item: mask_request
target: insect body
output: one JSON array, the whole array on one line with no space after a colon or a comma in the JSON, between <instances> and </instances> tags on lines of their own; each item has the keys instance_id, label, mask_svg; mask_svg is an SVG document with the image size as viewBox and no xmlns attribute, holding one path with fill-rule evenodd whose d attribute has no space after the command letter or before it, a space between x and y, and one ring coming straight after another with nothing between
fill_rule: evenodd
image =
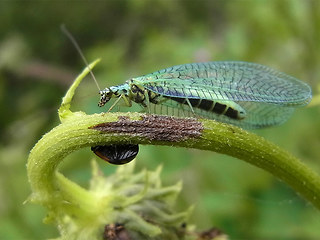
<instances>
[{"instance_id":1,"label":"insect body","mask_svg":"<svg viewBox=\"0 0 320 240\"><path fill-rule=\"evenodd\" d=\"M299 80L284 73L279 72L266 66L254 63L231 61L213 62L187 64L175 66L139 77L130 79L121 85L110 87L99 92L101 96L99 106L104 106L112 97L123 98L127 106L131 106L133 101L149 109L148 111L165 113L163 106L174 109L179 109L183 112L188 112L203 117L233 124L246 128L260 128L280 124L287 120L293 112L295 108L308 104L312 96L310 87ZM161 106L160 109L155 107L149 107L152 105Z\"/></svg>"},{"instance_id":2,"label":"insect body","mask_svg":"<svg viewBox=\"0 0 320 240\"><path fill-rule=\"evenodd\" d=\"M125 164L131 161L135 158L138 153L139 149L139 145L128 144L125 144L121 145L100 145L92 147L91 148L92 151L98 156L102 159L112 164L119 165Z\"/></svg>"}]
</instances>

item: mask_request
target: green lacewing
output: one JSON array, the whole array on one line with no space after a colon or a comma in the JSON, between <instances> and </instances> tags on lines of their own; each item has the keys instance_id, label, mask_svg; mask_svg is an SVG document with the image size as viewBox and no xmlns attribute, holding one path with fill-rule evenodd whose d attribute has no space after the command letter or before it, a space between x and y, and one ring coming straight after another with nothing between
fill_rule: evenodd
<instances>
[{"instance_id":1,"label":"green lacewing","mask_svg":"<svg viewBox=\"0 0 320 240\"><path fill-rule=\"evenodd\" d=\"M100 91L100 96L99 106L103 106L112 98L118 98L111 108L122 98L128 107L135 101L150 112L164 114L177 113L184 116L198 116L232 124L249 129L266 127L281 124L289 118L296 108L307 105L312 97L311 88L305 83L291 76L260 64L237 61L218 61L216 62L207 62L178 65L154 72L143 76L130 79L123 84L106 88Z\"/></svg>"},{"instance_id":2,"label":"green lacewing","mask_svg":"<svg viewBox=\"0 0 320 240\"><path fill-rule=\"evenodd\" d=\"M184 115L199 116L233 124L245 128L260 128L280 124L288 119L296 107L300 107L308 104L312 96L310 87L306 84L295 78L265 66L253 63L232 61L196 63L175 66L139 77L130 79L121 85L110 87L100 91L101 96L99 106L103 106L113 97L118 98L111 108L122 98L129 107L133 101L148 109L149 112L153 111L157 113L174 114L176 109ZM132 161L138 153L140 146L131 144L123 145L105 145L95 146L90 149L98 156L104 160L114 164L123 164ZM87 66L89 66L78 44L66 28L62 26L62 30L74 45ZM98 84L92 72L90 72L99 89ZM151 105L156 106L151 109ZM172 112L168 113L170 108Z\"/></svg>"}]
</instances>

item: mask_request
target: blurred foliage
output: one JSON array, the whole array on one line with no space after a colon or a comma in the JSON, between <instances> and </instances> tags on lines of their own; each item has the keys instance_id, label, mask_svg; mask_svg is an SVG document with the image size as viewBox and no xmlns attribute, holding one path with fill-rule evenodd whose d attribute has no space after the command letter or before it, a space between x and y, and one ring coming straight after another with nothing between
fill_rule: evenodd
<instances>
[{"instance_id":1,"label":"blurred foliage","mask_svg":"<svg viewBox=\"0 0 320 240\"><path fill-rule=\"evenodd\" d=\"M89 61L100 57L104 60L94 69L101 88L121 83L131 77L138 76L174 65L198 61L221 60L241 60L265 64L308 82L314 89L318 89L320 74L320 1L285 0L233 1L133 0L105 1L0 1L0 107L1 111L0 130L0 239L40 239L57 236L57 231L50 226L41 223L46 211L39 206L22 204L30 192L26 175L25 165L29 151L38 139L47 131L58 124L57 109L63 95L76 73L80 72L84 64L69 40L61 32L59 26L64 23L74 35ZM232 158L206 152L165 147L143 146L137 160L137 168L153 169L160 164L164 165L163 181L169 183L183 179L184 186L180 203L182 209L191 204L197 205L191 220L201 228L217 227L229 235L231 239L318 239L320 235L319 213L285 185L261 170ZM257 131L257 135L262 135L296 155L320 173L319 161L320 151L320 138L319 107L299 109L291 120L283 126ZM89 161L93 156L88 148L68 156L61 169L68 177L86 185L90 174ZM98 97L96 85L88 78L78 93L77 108L92 113L106 110L97 108ZM116 167L100 163L107 174L114 171Z\"/></svg>"}]
</instances>

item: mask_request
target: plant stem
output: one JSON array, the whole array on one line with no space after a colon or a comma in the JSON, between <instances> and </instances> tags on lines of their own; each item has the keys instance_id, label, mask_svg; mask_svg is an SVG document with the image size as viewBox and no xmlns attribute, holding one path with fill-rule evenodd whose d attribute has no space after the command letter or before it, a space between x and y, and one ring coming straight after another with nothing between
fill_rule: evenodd
<instances>
[{"instance_id":1,"label":"plant stem","mask_svg":"<svg viewBox=\"0 0 320 240\"><path fill-rule=\"evenodd\" d=\"M40 201L45 201L44 197L49 198L57 193L58 186L55 177L55 172L59 164L68 154L81 148L97 145L123 144L127 143L140 144L166 145L207 150L229 155L245 161L267 171L288 184L320 210L320 177L308 167L292 155L261 137L243 130L237 127L210 120L182 119L172 117L131 113L108 113L91 115L75 114L44 136L31 151L27 167L30 183L34 194L32 199L37 201L37 196L42 196ZM176 129L183 124L183 129L189 129L182 134Z\"/></svg>"}]
</instances>

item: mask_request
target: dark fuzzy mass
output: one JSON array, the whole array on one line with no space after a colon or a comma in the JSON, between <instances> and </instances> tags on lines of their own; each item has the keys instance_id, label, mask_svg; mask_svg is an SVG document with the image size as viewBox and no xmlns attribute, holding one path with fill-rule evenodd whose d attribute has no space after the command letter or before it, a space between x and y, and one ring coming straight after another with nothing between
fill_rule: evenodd
<instances>
[{"instance_id":1,"label":"dark fuzzy mass","mask_svg":"<svg viewBox=\"0 0 320 240\"><path fill-rule=\"evenodd\" d=\"M203 129L202 123L192 118L177 118L168 116L150 115L144 115L141 120L131 120L126 117L119 117L119 120L116 122L110 122L102 123L89 128L97 130L104 132L126 134L145 137L150 140L175 142L188 139L189 138L196 138L200 136Z\"/></svg>"}]
</instances>

